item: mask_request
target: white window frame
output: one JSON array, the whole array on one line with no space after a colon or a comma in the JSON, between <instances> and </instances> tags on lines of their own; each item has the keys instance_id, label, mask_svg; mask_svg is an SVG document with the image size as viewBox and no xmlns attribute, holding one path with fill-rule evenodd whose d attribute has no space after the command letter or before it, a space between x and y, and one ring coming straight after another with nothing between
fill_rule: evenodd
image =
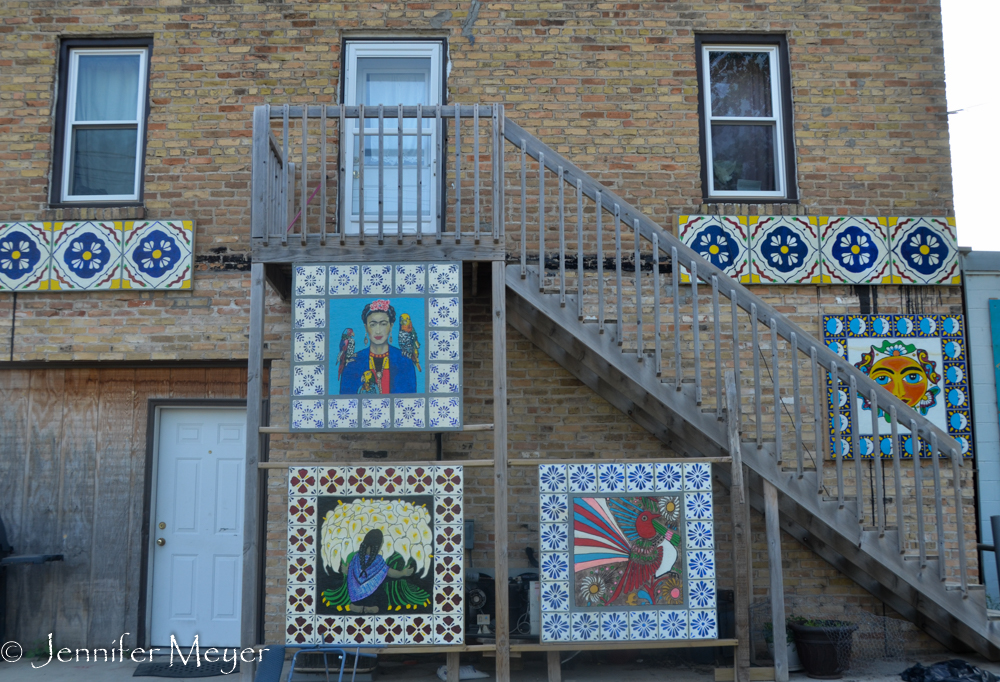
<instances>
[{"instance_id":1,"label":"white window frame","mask_svg":"<svg viewBox=\"0 0 1000 682\"><path fill-rule=\"evenodd\" d=\"M704 95L706 167L707 171L708 197L716 198L782 199L788 197L787 176L785 161L785 133L781 92L783 76L778 45L737 44L702 44L702 90ZM774 155L775 191L716 190L713 163L712 128L713 124L769 125L774 130ZM769 54L772 117L713 116L711 83L710 52L761 52Z\"/></svg>"},{"instance_id":2,"label":"white window frame","mask_svg":"<svg viewBox=\"0 0 1000 682\"><path fill-rule=\"evenodd\" d=\"M357 106L357 67L359 58L430 58L429 97L428 107L442 104L442 73L443 45L441 41L364 41L347 41L343 63L344 75L344 105ZM423 137L430 142L421 148L422 158L430 158L429 216L421 221L421 230L424 234L436 232L440 218L439 159L437 155L437 137L441 132L434 129L433 112L428 119L424 119L425 130L429 125L432 133ZM353 177L353 159L346 159L343 218L346 234L360 234L359 220L354 214L354 185L357 179ZM383 212L383 229L385 234L398 233L397 206L386 203ZM345 147L352 155L359 132L358 119L346 121ZM378 214L365 213L365 234L378 234ZM407 119L403 125L404 136L416 136L416 129L414 119ZM395 120L398 103L385 103L385 118ZM404 215L403 234L417 234L417 222L406 220ZM396 171L393 167L392 174L386 169L383 181L385 185L397 184ZM366 174L370 172L377 174L377 166L366 166ZM397 134L387 132L386 137Z\"/></svg>"},{"instance_id":3,"label":"white window frame","mask_svg":"<svg viewBox=\"0 0 1000 682\"><path fill-rule=\"evenodd\" d=\"M103 48L70 48L69 53L69 60L66 109L63 132L61 201L79 203L98 203L131 201L139 201L143 163L143 152L145 137L146 96L148 79L148 48ZM73 165L72 153L73 135L74 128L97 128L122 127L136 127L136 159L134 173L133 193L117 195L70 195L70 181ZM137 91L136 119L130 120L96 121L76 122L75 117L77 94L79 57L82 55L138 55L140 59L139 80Z\"/></svg>"}]
</instances>

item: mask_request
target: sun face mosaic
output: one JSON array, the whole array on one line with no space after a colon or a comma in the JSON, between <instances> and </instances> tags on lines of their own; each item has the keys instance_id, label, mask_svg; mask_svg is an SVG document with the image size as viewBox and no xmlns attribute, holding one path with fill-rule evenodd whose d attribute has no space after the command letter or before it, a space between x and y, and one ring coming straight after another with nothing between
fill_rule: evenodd
<instances>
[{"instance_id":1,"label":"sun face mosaic","mask_svg":"<svg viewBox=\"0 0 1000 682\"><path fill-rule=\"evenodd\" d=\"M701 463L688 464L646 462L630 464L548 464L539 466L542 642L639 640L713 639L718 637L713 508L710 465Z\"/></svg>"},{"instance_id":2,"label":"sun face mosaic","mask_svg":"<svg viewBox=\"0 0 1000 682\"><path fill-rule=\"evenodd\" d=\"M461 644L464 640L464 570L463 467L443 465L424 467L290 467L289 472L286 614L286 642L290 644Z\"/></svg>"},{"instance_id":3,"label":"sun face mosaic","mask_svg":"<svg viewBox=\"0 0 1000 682\"><path fill-rule=\"evenodd\" d=\"M955 438L961 444L963 457L971 457L973 453L968 376L963 315L856 315L824 317L824 339L831 349ZM876 450L870 401L859 394L849 408L848 387L842 382L839 390L841 450L845 457L851 458L852 422L850 410L856 410L860 453L863 458L872 458ZM879 409L878 450L881 457L892 457L891 426L885 413ZM914 448L909 429L900 424L901 457L912 457ZM836 452L832 385L828 391L830 403L830 434L831 452ZM921 441L921 456L929 456L929 446Z\"/></svg>"},{"instance_id":4,"label":"sun face mosaic","mask_svg":"<svg viewBox=\"0 0 1000 682\"><path fill-rule=\"evenodd\" d=\"M462 429L462 295L460 263L353 264L295 265L293 272L291 426L293 431L354 431L385 430L440 431Z\"/></svg>"},{"instance_id":5,"label":"sun face mosaic","mask_svg":"<svg viewBox=\"0 0 1000 682\"><path fill-rule=\"evenodd\" d=\"M87 221L44 223L0 223L0 290L25 291L83 291L129 289L182 290L192 287L194 229L192 221L168 220L164 221Z\"/></svg>"}]
</instances>

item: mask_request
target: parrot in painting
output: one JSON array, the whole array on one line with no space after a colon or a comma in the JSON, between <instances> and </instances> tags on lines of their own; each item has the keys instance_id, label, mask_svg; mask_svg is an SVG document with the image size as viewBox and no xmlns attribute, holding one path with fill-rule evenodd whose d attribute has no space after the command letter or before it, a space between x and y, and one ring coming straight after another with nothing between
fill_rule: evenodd
<instances>
[{"instance_id":1,"label":"parrot in painting","mask_svg":"<svg viewBox=\"0 0 1000 682\"><path fill-rule=\"evenodd\" d=\"M676 561L681 538L679 531L668 529L660 520L661 516L655 499L647 497L633 498L577 498L574 503L575 570L579 571L600 566L621 563L625 564L621 579L606 603L612 603L622 594L648 588L652 580L666 574Z\"/></svg>"},{"instance_id":2,"label":"parrot in painting","mask_svg":"<svg viewBox=\"0 0 1000 682\"><path fill-rule=\"evenodd\" d=\"M338 380L341 379L344 369L348 362L352 361L355 357L355 342L354 333L352 328L346 328L343 333L340 342L338 360Z\"/></svg>"},{"instance_id":3,"label":"parrot in painting","mask_svg":"<svg viewBox=\"0 0 1000 682\"><path fill-rule=\"evenodd\" d=\"M419 351L420 345L417 332L414 329L410 316L404 312L400 317L399 346L401 353L413 362L417 371L422 371L419 361Z\"/></svg>"},{"instance_id":4,"label":"parrot in painting","mask_svg":"<svg viewBox=\"0 0 1000 682\"><path fill-rule=\"evenodd\" d=\"M361 378L361 386L359 390L359 394L380 394L380 387L373 372L369 370L364 372Z\"/></svg>"}]
</instances>

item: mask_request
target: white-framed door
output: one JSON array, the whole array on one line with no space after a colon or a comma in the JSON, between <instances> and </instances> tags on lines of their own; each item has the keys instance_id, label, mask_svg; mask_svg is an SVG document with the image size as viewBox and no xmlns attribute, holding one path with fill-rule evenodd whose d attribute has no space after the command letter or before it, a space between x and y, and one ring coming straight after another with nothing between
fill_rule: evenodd
<instances>
[{"instance_id":1,"label":"white-framed door","mask_svg":"<svg viewBox=\"0 0 1000 682\"><path fill-rule=\"evenodd\" d=\"M376 111L379 104L383 105L383 134L380 143L378 118L367 118L363 127L356 118L346 122L348 190L345 194L343 222L347 234L359 234L363 219L365 235L378 233L380 198L384 233L396 233L399 228L399 198L402 194L402 230L408 234L416 233L419 220L422 232L435 232L438 215L440 160L437 154L438 131L432 110L418 129L415 119L403 119L401 149L397 106L434 106L442 103L442 42L435 41L347 41L344 59L344 103L349 106L364 104L367 111ZM362 212L361 191L361 154L364 158L364 199ZM382 158L382 177L380 186L379 158ZM402 183L398 178L402 166Z\"/></svg>"},{"instance_id":2,"label":"white-framed door","mask_svg":"<svg viewBox=\"0 0 1000 682\"><path fill-rule=\"evenodd\" d=\"M151 489L148 601L149 646L170 647L172 635L180 646L190 646L197 634L200 647L240 647L240 630L243 548L246 408L240 407L212 407L201 405L156 408Z\"/></svg>"}]
</instances>

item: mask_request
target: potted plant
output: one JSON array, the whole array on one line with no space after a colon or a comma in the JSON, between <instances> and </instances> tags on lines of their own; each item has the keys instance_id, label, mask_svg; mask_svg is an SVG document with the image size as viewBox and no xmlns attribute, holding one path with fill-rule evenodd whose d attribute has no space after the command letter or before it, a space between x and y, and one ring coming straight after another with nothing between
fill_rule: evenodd
<instances>
[{"instance_id":1,"label":"potted plant","mask_svg":"<svg viewBox=\"0 0 1000 682\"><path fill-rule=\"evenodd\" d=\"M786 620L785 638L787 654L787 667L789 672L794 672L802 670L802 666L794 640L793 633L789 625L790 621ZM771 659L774 660L774 654L775 650L774 643L773 626L772 622L765 622L763 627L764 631L764 637Z\"/></svg>"},{"instance_id":2,"label":"potted plant","mask_svg":"<svg viewBox=\"0 0 1000 682\"><path fill-rule=\"evenodd\" d=\"M792 632L799 657L808 677L816 679L840 679L850 664L853 636L858 627L847 621L832 619L807 619L800 617L791 617L788 624Z\"/></svg>"}]
</instances>

